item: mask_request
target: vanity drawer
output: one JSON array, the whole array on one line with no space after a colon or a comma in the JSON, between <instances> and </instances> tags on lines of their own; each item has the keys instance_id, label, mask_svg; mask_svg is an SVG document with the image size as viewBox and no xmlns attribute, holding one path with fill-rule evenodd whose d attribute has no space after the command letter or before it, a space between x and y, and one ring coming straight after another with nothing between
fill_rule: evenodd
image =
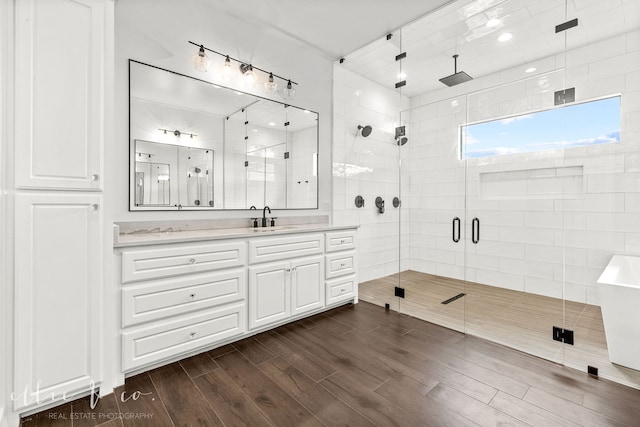
<instances>
[{"instance_id":1,"label":"vanity drawer","mask_svg":"<svg viewBox=\"0 0 640 427\"><path fill-rule=\"evenodd\" d=\"M326 274L325 278L328 279L345 275L355 273L356 269L356 258L355 251L348 251L346 252L342 252L326 255Z\"/></svg>"},{"instance_id":2,"label":"vanity drawer","mask_svg":"<svg viewBox=\"0 0 640 427\"><path fill-rule=\"evenodd\" d=\"M299 234L299 235L274 238L262 238L254 239L249 241L249 263L252 264L263 262L281 260L288 260L292 258L323 253L324 241L324 234Z\"/></svg>"},{"instance_id":3,"label":"vanity drawer","mask_svg":"<svg viewBox=\"0 0 640 427\"><path fill-rule=\"evenodd\" d=\"M167 322L133 330L122 332L123 362L123 371L129 371L150 364L202 347L242 334L246 331L246 307L244 303L240 303L203 312Z\"/></svg>"},{"instance_id":4,"label":"vanity drawer","mask_svg":"<svg viewBox=\"0 0 640 427\"><path fill-rule=\"evenodd\" d=\"M346 277L331 280L326 282L326 304L329 305L354 298L354 290L357 288L356 275L351 275Z\"/></svg>"},{"instance_id":5,"label":"vanity drawer","mask_svg":"<svg viewBox=\"0 0 640 427\"><path fill-rule=\"evenodd\" d=\"M122 327L182 314L223 304L244 300L246 295L246 274L244 269L235 269L218 272L189 275L182 277L176 277L151 281L142 284L123 287L122 292Z\"/></svg>"},{"instance_id":6,"label":"vanity drawer","mask_svg":"<svg viewBox=\"0 0 640 427\"><path fill-rule=\"evenodd\" d=\"M343 250L355 249L356 245L357 234L355 230L340 230L342 231L327 232L325 242L325 252L333 252Z\"/></svg>"},{"instance_id":7,"label":"vanity drawer","mask_svg":"<svg viewBox=\"0 0 640 427\"><path fill-rule=\"evenodd\" d=\"M233 242L151 248L138 250L127 250L122 253L122 282L125 283L143 280L161 278L191 273L195 273L233 267L237 267L245 265L246 245L242 240Z\"/></svg>"}]
</instances>

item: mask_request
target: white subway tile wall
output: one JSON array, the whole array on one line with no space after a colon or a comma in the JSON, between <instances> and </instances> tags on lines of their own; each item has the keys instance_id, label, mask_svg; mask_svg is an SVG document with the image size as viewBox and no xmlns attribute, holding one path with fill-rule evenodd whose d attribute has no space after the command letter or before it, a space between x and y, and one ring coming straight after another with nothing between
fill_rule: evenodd
<instances>
[{"instance_id":1,"label":"white subway tile wall","mask_svg":"<svg viewBox=\"0 0 640 427\"><path fill-rule=\"evenodd\" d=\"M572 49L564 53L537 61L539 75L520 81L519 67L473 80L463 89L475 92L460 96L460 89L443 89L402 100L395 89L380 86L335 64L334 73L334 223L360 224L360 273L362 282L408 269L597 305L596 280L613 254L640 254L640 109L640 31L636 31ZM458 137L460 124L553 107L553 90L576 86L576 101L580 102L621 93L621 143L461 161ZM393 140L393 129L400 121L406 126L409 143L399 150ZM461 217L463 224L461 243L452 242L452 218ZM471 243L471 221L475 216L482 222L480 243ZM371 124L375 130L368 139L356 134L358 124ZM385 214L378 214L373 202L378 195L385 199ZM402 194L402 215L390 205L392 197ZM357 209L352 201L358 193L365 197L365 208ZM587 7L603 7L601 1Z\"/></svg>"}]
</instances>

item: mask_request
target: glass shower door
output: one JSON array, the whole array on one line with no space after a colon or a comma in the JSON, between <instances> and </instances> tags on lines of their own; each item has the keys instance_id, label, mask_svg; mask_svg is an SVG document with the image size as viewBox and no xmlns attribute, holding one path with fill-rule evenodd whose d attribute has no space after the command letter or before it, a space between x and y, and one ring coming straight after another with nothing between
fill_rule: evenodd
<instances>
[{"instance_id":1,"label":"glass shower door","mask_svg":"<svg viewBox=\"0 0 640 427\"><path fill-rule=\"evenodd\" d=\"M463 96L418 107L402 112L401 121L406 130L406 137L398 139L401 163L400 169L402 200L400 211L400 232L403 263L400 274L400 287L405 296L399 299L399 311L412 316L458 331L464 331L465 309L464 295L465 257L465 247L466 243L464 222L465 188L465 167L458 155L457 127L451 127L452 123L465 123L465 100Z\"/></svg>"}]
</instances>

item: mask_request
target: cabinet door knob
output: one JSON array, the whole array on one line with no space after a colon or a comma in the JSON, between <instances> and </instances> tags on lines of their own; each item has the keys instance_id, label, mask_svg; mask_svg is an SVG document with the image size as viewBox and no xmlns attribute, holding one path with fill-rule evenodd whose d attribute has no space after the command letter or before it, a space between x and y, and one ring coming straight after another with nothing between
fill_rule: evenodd
<instances>
[{"instance_id":1,"label":"cabinet door knob","mask_svg":"<svg viewBox=\"0 0 640 427\"><path fill-rule=\"evenodd\" d=\"M197 335L196 332L192 332L193 333L190 333L189 337L191 338L189 339L194 339L196 336Z\"/></svg>"},{"instance_id":2,"label":"cabinet door knob","mask_svg":"<svg viewBox=\"0 0 640 427\"><path fill-rule=\"evenodd\" d=\"M98 174L94 174L91 176L91 180L93 181L97 181L99 180L99 176Z\"/></svg>"},{"instance_id":3,"label":"cabinet door knob","mask_svg":"<svg viewBox=\"0 0 640 427\"><path fill-rule=\"evenodd\" d=\"M292 271L291 268L287 268L285 271L288 273L290 273Z\"/></svg>"},{"instance_id":4,"label":"cabinet door knob","mask_svg":"<svg viewBox=\"0 0 640 427\"><path fill-rule=\"evenodd\" d=\"M92 204L91 206L92 210L96 211L99 210L100 207L99 204Z\"/></svg>"},{"instance_id":5,"label":"cabinet door knob","mask_svg":"<svg viewBox=\"0 0 640 427\"><path fill-rule=\"evenodd\" d=\"M193 264L195 263L195 259L194 258L190 258L188 262L190 263L188 264Z\"/></svg>"}]
</instances>

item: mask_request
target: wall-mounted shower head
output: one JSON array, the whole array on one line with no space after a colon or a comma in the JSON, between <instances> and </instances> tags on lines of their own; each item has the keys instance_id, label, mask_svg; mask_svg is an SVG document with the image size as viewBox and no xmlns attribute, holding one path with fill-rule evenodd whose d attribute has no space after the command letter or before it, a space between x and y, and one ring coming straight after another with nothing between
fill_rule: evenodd
<instances>
[{"instance_id":1,"label":"wall-mounted shower head","mask_svg":"<svg viewBox=\"0 0 640 427\"><path fill-rule=\"evenodd\" d=\"M401 146L405 145L408 141L408 138L406 136L402 136L402 137L397 138L397 141L396 139L398 145Z\"/></svg>"},{"instance_id":2,"label":"wall-mounted shower head","mask_svg":"<svg viewBox=\"0 0 640 427\"><path fill-rule=\"evenodd\" d=\"M457 72L457 62L458 54L453 55L454 63L454 74L448 76L443 78L439 79L439 81L450 87L474 79L463 71Z\"/></svg>"},{"instance_id":3,"label":"wall-mounted shower head","mask_svg":"<svg viewBox=\"0 0 640 427\"><path fill-rule=\"evenodd\" d=\"M361 126L363 125L358 125L358 129L363 137L367 137L371 134L372 130L372 127L369 125Z\"/></svg>"}]
</instances>

